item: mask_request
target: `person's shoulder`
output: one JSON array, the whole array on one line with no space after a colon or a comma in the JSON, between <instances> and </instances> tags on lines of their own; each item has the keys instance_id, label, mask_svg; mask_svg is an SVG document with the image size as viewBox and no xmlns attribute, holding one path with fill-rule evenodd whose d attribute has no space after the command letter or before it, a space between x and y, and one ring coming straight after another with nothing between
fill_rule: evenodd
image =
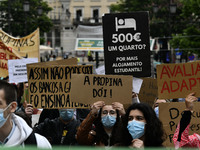
<instances>
[{"instance_id":1,"label":"person's shoulder","mask_svg":"<svg viewBox=\"0 0 200 150\"><path fill-rule=\"evenodd\" d=\"M45 148L52 149L52 147L48 140L43 136L39 134L35 133L35 135L37 143L37 147L40 148Z\"/></svg>"},{"instance_id":2,"label":"person's shoulder","mask_svg":"<svg viewBox=\"0 0 200 150\"><path fill-rule=\"evenodd\" d=\"M22 126L19 128L24 128L27 132L29 130L28 134L29 133L33 132L32 131L32 129L23 118L17 115L13 114L12 115L12 119L16 125L17 126Z\"/></svg>"}]
</instances>

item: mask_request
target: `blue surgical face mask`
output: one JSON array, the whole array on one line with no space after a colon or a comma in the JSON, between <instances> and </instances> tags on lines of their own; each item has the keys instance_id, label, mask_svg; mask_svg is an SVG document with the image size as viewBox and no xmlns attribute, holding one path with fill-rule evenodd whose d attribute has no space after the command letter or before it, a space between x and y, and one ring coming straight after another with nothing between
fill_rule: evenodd
<instances>
[{"instance_id":1,"label":"blue surgical face mask","mask_svg":"<svg viewBox=\"0 0 200 150\"><path fill-rule=\"evenodd\" d=\"M159 118L159 107L155 107L154 110L155 112L157 117Z\"/></svg>"},{"instance_id":2,"label":"blue surgical face mask","mask_svg":"<svg viewBox=\"0 0 200 150\"><path fill-rule=\"evenodd\" d=\"M116 122L116 116L106 115L107 116L103 116L101 120L102 123L104 127L109 128L113 127Z\"/></svg>"},{"instance_id":3,"label":"blue surgical face mask","mask_svg":"<svg viewBox=\"0 0 200 150\"><path fill-rule=\"evenodd\" d=\"M74 115L74 109L60 109L59 112L60 116L64 121L68 121L72 119Z\"/></svg>"},{"instance_id":4,"label":"blue surgical face mask","mask_svg":"<svg viewBox=\"0 0 200 150\"><path fill-rule=\"evenodd\" d=\"M4 125L10 115L10 113L5 119L4 116L4 111L8 110L7 109L11 104L11 103L4 109L0 109L0 128Z\"/></svg>"},{"instance_id":5,"label":"blue surgical face mask","mask_svg":"<svg viewBox=\"0 0 200 150\"><path fill-rule=\"evenodd\" d=\"M127 128L133 139L138 139L144 135L145 123L143 122L132 120L134 121L129 121L127 127Z\"/></svg>"}]
</instances>

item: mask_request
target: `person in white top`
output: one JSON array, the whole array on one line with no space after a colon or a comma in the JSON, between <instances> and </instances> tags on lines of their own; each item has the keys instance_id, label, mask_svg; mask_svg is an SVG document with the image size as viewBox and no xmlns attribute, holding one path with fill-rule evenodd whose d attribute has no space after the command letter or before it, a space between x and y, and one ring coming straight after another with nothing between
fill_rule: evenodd
<instances>
[{"instance_id":1,"label":"person in white top","mask_svg":"<svg viewBox=\"0 0 200 150\"><path fill-rule=\"evenodd\" d=\"M16 98L17 100L17 94L14 86L4 81L0 80L0 136L0 145L8 147L21 146L23 147L27 145L34 145L38 147L36 148L43 148L52 149L51 145L46 138L38 134L34 133L33 132L32 128L30 128L26 122L20 117L15 115L14 113L16 109L17 105Z\"/></svg>"}]
</instances>

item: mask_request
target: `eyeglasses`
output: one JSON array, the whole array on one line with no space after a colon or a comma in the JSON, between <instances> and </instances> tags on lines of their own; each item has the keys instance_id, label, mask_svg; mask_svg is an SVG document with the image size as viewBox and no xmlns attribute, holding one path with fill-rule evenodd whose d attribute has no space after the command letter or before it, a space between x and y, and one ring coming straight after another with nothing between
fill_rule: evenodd
<instances>
[{"instance_id":1,"label":"eyeglasses","mask_svg":"<svg viewBox=\"0 0 200 150\"><path fill-rule=\"evenodd\" d=\"M109 110L106 110L102 111L103 116L104 115L108 115L108 113L111 115L115 115L116 113L117 112L113 110L107 111Z\"/></svg>"}]
</instances>

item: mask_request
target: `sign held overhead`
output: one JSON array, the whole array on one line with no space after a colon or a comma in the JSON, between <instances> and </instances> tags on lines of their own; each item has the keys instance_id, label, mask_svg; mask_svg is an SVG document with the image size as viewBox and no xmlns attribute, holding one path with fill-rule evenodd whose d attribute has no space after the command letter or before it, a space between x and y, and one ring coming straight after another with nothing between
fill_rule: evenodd
<instances>
[{"instance_id":1,"label":"sign held overhead","mask_svg":"<svg viewBox=\"0 0 200 150\"><path fill-rule=\"evenodd\" d=\"M57 108L88 108L89 106L84 104L76 103L71 102L70 94L71 88L71 78L72 74L76 73L79 74L81 73L86 74L91 74L93 73L93 69L92 65L56 65L54 61L54 64L47 65L47 62L45 65L41 65L42 63L39 63L40 65L35 64L36 65L30 64L27 65L28 80L29 86L29 99L34 108L59 109Z\"/></svg>"},{"instance_id":2,"label":"sign held overhead","mask_svg":"<svg viewBox=\"0 0 200 150\"><path fill-rule=\"evenodd\" d=\"M148 12L134 12L136 13L131 13L109 14L105 14L103 17L103 29L104 47L105 69L106 74L132 75L135 77L149 77L151 74L150 50L150 46L148 16Z\"/></svg>"},{"instance_id":3,"label":"sign held overhead","mask_svg":"<svg viewBox=\"0 0 200 150\"><path fill-rule=\"evenodd\" d=\"M85 75L81 74L77 75L78 74L73 74L71 80L71 99L73 102L77 102L87 104L91 104L97 101L101 100L105 101L106 104L110 104L113 102L120 102L124 104L131 104L132 100L132 80L133 80L132 76L102 75ZM77 93L78 90L78 95Z\"/></svg>"},{"instance_id":4,"label":"sign held overhead","mask_svg":"<svg viewBox=\"0 0 200 150\"><path fill-rule=\"evenodd\" d=\"M189 93L194 92L196 92L196 96L199 97L200 95L199 91L200 85L200 61L196 61L196 62L183 63L177 64L166 64L158 65L157 68L157 75L158 93L158 97L161 98L171 99L176 98L182 98L186 97Z\"/></svg>"}]
</instances>

